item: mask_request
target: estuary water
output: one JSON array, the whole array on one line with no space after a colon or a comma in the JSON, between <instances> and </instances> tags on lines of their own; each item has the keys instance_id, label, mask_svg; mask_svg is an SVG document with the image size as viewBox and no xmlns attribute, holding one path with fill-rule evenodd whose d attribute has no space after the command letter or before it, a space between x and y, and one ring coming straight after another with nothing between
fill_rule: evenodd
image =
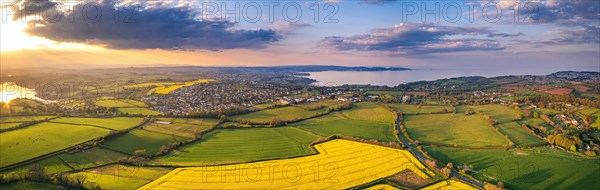
<instances>
[{"instance_id":1,"label":"estuary water","mask_svg":"<svg viewBox=\"0 0 600 190\"><path fill-rule=\"evenodd\" d=\"M45 101L44 99L38 98L35 89L30 89L11 82L2 82L0 86L0 102L9 102L14 99L21 98L33 99L41 101Z\"/></svg>"},{"instance_id":2,"label":"estuary water","mask_svg":"<svg viewBox=\"0 0 600 190\"><path fill-rule=\"evenodd\" d=\"M310 76L306 77L319 81L313 84L319 86L334 86L348 84L368 84L382 86L395 86L404 83L420 81L430 81L440 79L451 78L463 76L477 76L490 77L510 75L545 75L553 73L553 72L529 70L508 69L504 70L498 69L413 69L415 70L395 71L335 71L309 72Z\"/></svg>"}]
</instances>

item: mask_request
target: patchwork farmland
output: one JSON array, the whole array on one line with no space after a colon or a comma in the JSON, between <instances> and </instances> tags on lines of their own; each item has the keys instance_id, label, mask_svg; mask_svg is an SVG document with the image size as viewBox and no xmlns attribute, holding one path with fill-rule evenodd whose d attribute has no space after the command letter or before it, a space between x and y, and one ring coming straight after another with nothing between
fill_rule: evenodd
<instances>
[{"instance_id":1,"label":"patchwork farmland","mask_svg":"<svg viewBox=\"0 0 600 190\"><path fill-rule=\"evenodd\" d=\"M219 119L207 118L188 118L148 116L91 118L73 117L35 117L41 121L32 125L1 133L2 163L1 176L29 175L34 167L51 174L62 173L73 179L81 179L84 188L121 189L180 189L197 188L212 189L221 188L232 189L329 188L400 189L408 187L414 189L483 189L483 181L503 180L508 188L536 187L548 188L549 184L542 180L528 186L514 180L526 177L487 173L497 164L509 166L510 162L531 161L545 157L547 161L542 168L549 173L538 173L557 180L567 175L573 176L559 186L567 188L596 185L586 180L597 172L550 174L569 168L569 164L579 163L595 171L598 160L579 157L567 152L555 153L553 149L544 146L545 141L520 127L521 124L546 127L550 131L553 127L540 118L528 118L516 121L512 118L520 111L499 105L473 106L426 106L361 102L352 104L349 109L331 109L343 102L328 101L289 105L268 104L260 106L253 112ZM95 102L106 107L145 109L145 103L104 100ZM273 163L277 163L272 178L266 181L256 172ZM467 173L458 174L444 166L452 163L456 166L471 168ZM2 123L27 122L22 118L2 118ZM268 125L274 118L284 121L283 126ZM505 148L512 146L517 147L542 146L525 150ZM41 186L45 184L19 182L20 186ZM552 114L554 110L537 108L538 112ZM583 110L577 113L590 115L598 112ZM499 122L492 125L486 121L486 116ZM467 174L472 177L448 178L450 176ZM8 157L4 150L14 151ZM472 109L475 114L464 114ZM410 139L407 145L403 138Z\"/></svg>"}]
</instances>

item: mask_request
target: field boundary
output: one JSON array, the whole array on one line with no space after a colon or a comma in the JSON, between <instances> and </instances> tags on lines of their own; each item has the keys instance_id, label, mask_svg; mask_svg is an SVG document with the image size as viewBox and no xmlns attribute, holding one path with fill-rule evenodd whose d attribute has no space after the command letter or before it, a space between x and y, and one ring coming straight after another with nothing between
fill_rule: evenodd
<instances>
[{"instance_id":1,"label":"field boundary","mask_svg":"<svg viewBox=\"0 0 600 190\"><path fill-rule=\"evenodd\" d=\"M104 136L98 137L69 147L62 149L43 155L42 155L32 158L16 163L10 164L3 167L0 167L0 172L15 168L22 166L25 166L29 164L34 163L41 160L52 157L52 156L56 156L64 152L75 149L75 147L91 143L96 142L101 139L106 139L129 131L133 129L138 128L144 125L150 121L146 117L141 123L136 126L133 127L116 133L110 133Z\"/></svg>"}]
</instances>

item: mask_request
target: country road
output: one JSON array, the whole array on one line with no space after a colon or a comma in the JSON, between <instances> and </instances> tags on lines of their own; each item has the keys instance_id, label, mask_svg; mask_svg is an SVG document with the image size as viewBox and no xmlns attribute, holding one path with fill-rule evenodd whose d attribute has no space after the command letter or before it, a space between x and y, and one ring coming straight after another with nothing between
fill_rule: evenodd
<instances>
[{"instance_id":1,"label":"country road","mask_svg":"<svg viewBox=\"0 0 600 190\"><path fill-rule=\"evenodd\" d=\"M398 131L397 135L398 137L411 153L416 157L423 163L425 164L427 159L422 153L413 147L411 143L407 140L406 139L401 131L400 126L400 122L401 122L399 118L398 117L395 123L396 130ZM462 175L453 171L451 173L451 177L459 179L464 182L470 183L472 185L479 187L483 189L483 184L468 177ZM443 167L435 165L437 169L441 169ZM399 114L396 112L394 112L394 114Z\"/></svg>"}]
</instances>

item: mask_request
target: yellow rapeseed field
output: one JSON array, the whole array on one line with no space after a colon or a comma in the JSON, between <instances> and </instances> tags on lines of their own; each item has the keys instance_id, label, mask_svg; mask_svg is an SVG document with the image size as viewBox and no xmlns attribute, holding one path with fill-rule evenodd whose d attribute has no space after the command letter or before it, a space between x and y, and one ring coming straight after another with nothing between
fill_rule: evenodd
<instances>
[{"instance_id":1,"label":"yellow rapeseed field","mask_svg":"<svg viewBox=\"0 0 600 190\"><path fill-rule=\"evenodd\" d=\"M146 94L149 95L154 93L159 94L168 94L172 91L176 90L183 87L191 86L195 84L204 83L215 82L215 80L213 79L198 79L198 80L186 82L155 82L136 84L124 86L125 89L132 88L139 88L150 87L154 86L155 88L152 89Z\"/></svg>"},{"instance_id":2,"label":"yellow rapeseed field","mask_svg":"<svg viewBox=\"0 0 600 190\"><path fill-rule=\"evenodd\" d=\"M426 187L421 189L422 190L477 190L477 188L471 186L460 181L454 180L445 180L447 181L442 181L432 185Z\"/></svg>"},{"instance_id":3,"label":"yellow rapeseed field","mask_svg":"<svg viewBox=\"0 0 600 190\"><path fill-rule=\"evenodd\" d=\"M399 189L393 186L386 184L380 184L370 187L369 187L364 190L399 190Z\"/></svg>"},{"instance_id":4,"label":"yellow rapeseed field","mask_svg":"<svg viewBox=\"0 0 600 190\"><path fill-rule=\"evenodd\" d=\"M174 170L139 189L276 189L345 189L363 184L398 173L406 169L410 169L422 178L431 177L423 171L431 172L407 151L352 141L337 139L315 145L320 154L296 158L230 165L180 168Z\"/></svg>"}]
</instances>

